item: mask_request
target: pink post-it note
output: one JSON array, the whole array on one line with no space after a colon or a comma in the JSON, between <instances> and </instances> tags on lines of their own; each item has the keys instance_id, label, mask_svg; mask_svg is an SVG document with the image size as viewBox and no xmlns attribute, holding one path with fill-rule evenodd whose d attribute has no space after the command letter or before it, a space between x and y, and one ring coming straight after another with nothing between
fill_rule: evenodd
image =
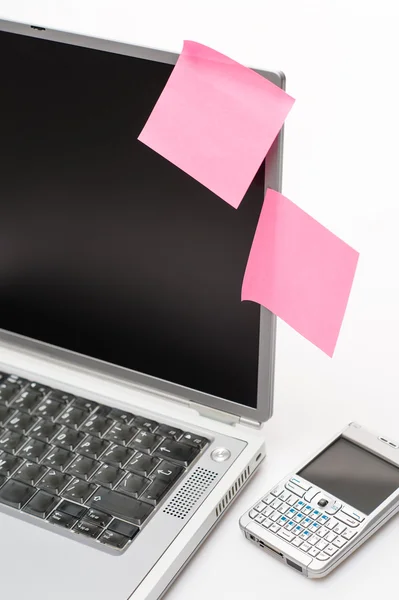
<instances>
[{"instance_id":1,"label":"pink post-it note","mask_svg":"<svg viewBox=\"0 0 399 600\"><path fill-rule=\"evenodd\" d=\"M278 192L268 188L264 202L247 265L242 288L242 300L252 300L264 306L281 318L298 332L330 356L333 355L346 308L359 256L358 252L352 248Z\"/></svg>"},{"instance_id":2,"label":"pink post-it note","mask_svg":"<svg viewBox=\"0 0 399 600\"><path fill-rule=\"evenodd\" d=\"M281 89L252 70L205 46L191 41L185 41L183 50L167 83L138 139L190 175L234 207L238 207L255 175L282 126L295 100Z\"/></svg>"}]
</instances>

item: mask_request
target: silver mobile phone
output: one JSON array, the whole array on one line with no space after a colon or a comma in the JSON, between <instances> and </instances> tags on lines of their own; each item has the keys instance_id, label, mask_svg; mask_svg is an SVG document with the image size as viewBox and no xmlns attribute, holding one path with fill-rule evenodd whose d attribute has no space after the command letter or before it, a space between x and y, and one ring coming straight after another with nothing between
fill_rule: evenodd
<instances>
[{"instance_id":1,"label":"silver mobile phone","mask_svg":"<svg viewBox=\"0 0 399 600\"><path fill-rule=\"evenodd\" d=\"M280 483L266 494L247 512L240 518L240 527L247 539L307 577L316 578L325 576L347 557L399 510L399 444L385 437L371 433L355 423L351 423L325 447L293 473L284 478Z\"/></svg>"}]
</instances>

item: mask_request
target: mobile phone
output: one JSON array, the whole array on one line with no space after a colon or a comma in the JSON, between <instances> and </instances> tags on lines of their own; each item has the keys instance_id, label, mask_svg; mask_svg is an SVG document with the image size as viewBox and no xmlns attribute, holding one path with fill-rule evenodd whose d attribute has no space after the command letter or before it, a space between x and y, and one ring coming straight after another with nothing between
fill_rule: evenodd
<instances>
[{"instance_id":1,"label":"mobile phone","mask_svg":"<svg viewBox=\"0 0 399 600\"><path fill-rule=\"evenodd\" d=\"M366 430L356 423L351 423L344 430L297 470L284 478L279 484L267 493L240 518L240 527L247 539L307 577L318 578L328 574L374 533L399 510L399 444L389 439Z\"/></svg>"}]
</instances>

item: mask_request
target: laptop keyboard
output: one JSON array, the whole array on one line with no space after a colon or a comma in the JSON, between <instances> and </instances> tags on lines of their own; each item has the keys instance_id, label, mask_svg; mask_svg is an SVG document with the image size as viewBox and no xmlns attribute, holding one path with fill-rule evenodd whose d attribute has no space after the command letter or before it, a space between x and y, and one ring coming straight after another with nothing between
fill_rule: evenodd
<instances>
[{"instance_id":1,"label":"laptop keyboard","mask_svg":"<svg viewBox=\"0 0 399 600\"><path fill-rule=\"evenodd\" d=\"M209 443L208 439L153 420L141 415L136 415L8 374L0 373L0 503L81 535L122 551L136 537L160 503L165 500L171 489L184 474L190 465Z\"/></svg>"}]
</instances>

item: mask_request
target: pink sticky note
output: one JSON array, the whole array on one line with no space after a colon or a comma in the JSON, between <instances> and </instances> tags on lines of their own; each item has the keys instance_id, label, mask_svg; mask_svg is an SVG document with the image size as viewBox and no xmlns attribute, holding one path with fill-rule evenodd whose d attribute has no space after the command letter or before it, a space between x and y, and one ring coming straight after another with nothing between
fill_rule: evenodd
<instances>
[{"instance_id":1,"label":"pink sticky note","mask_svg":"<svg viewBox=\"0 0 399 600\"><path fill-rule=\"evenodd\" d=\"M185 40L183 50L167 83L138 139L190 175L234 207L238 207L264 158L281 128L294 100L281 89L250 69L203 45Z\"/></svg>"},{"instance_id":2,"label":"pink sticky note","mask_svg":"<svg viewBox=\"0 0 399 600\"><path fill-rule=\"evenodd\" d=\"M262 304L286 322L302 335L330 356L333 355L346 308L359 256L358 252L352 248L278 192L268 189L264 202L247 265L242 288L242 300L251 300Z\"/></svg>"}]
</instances>

